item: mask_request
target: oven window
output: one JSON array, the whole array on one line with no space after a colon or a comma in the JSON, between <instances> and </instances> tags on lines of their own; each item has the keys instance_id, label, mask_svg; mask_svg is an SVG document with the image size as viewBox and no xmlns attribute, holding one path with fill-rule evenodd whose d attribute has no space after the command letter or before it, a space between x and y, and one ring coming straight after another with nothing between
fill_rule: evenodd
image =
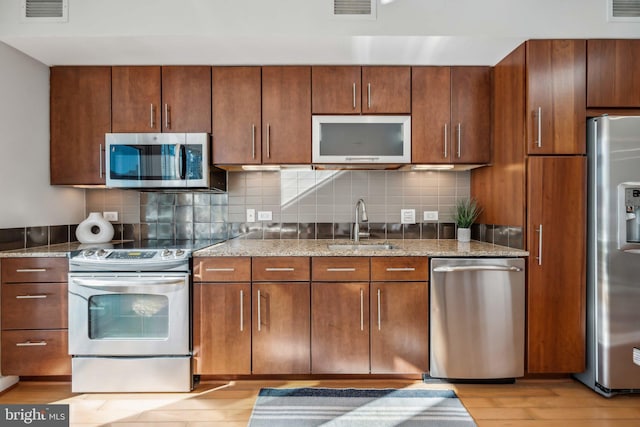
<instances>
[{"instance_id":1,"label":"oven window","mask_svg":"<svg viewBox=\"0 0 640 427\"><path fill-rule=\"evenodd\" d=\"M168 297L161 295L139 294L111 294L107 295L97 295L89 297L89 339L158 339L169 338Z\"/></svg>"}]
</instances>

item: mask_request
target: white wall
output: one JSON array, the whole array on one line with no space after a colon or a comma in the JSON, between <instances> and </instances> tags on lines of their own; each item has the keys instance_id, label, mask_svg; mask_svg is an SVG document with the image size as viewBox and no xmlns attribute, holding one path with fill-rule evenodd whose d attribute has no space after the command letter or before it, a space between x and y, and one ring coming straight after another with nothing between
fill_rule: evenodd
<instances>
[{"instance_id":1,"label":"white wall","mask_svg":"<svg viewBox=\"0 0 640 427\"><path fill-rule=\"evenodd\" d=\"M57 188L49 185L49 68L44 65L0 42L0 220L0 228L51 225L60 225L77 223L84 218L84 190L69 188Z\"/></svg>"}]
</instances>

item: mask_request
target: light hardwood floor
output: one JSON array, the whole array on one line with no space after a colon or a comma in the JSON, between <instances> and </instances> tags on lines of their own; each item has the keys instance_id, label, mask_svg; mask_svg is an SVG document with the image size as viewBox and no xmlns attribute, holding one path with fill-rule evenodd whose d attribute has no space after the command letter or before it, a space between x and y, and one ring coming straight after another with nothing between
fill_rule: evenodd
<instances>
[{"instance_id":1,"label":"light hardwood floor","mask_svg":"<svg viewBox=\"0 0 640 427\"><path fill-rule=\"evenodd\" d=\"M261 387L332 387L453 389L459 396L479 427L640 427L640 395L628 395L605 399L573 380L522 380L512 385L427 384L418 381L398 380L315 380L295 381L282 380L278 381L253 381L203 382L192 393L80 394L71 393L69 383L23 382L0 395L0 404L17 403L66 403L70 405L71 427L102 426L131 427L156 426L163 427L246 426L258 392Z\"/></svg>"}]
</instances>

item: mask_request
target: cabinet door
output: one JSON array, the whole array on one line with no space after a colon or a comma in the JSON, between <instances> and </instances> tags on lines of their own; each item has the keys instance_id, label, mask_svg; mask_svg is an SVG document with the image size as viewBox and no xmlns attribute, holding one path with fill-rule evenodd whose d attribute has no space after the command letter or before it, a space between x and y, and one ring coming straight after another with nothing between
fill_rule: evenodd
<instances>
[{"instance_id":1,"label":"cabinet door","mask_svg":"<svg viewBox=\"0 0 640 427\"><path fill-rule=\"evenodd\" d=\"M1 368L3 375L32 376L48 376L71 375L71 357L68 353L68 334L67 329L62 330L22 330L2 331L1 346L2 359Z\"/></svg>"},{"instance_id":2,"label":"cabinet door","mask_svg":"<svg viewBox=\"0 0 640 427\"><path fill-rule=\"evenodd\" d=\"M249 283L195 283L194 288L194 327L194 347L195 373L207 375L247 375L251 373L251 287Z\"/></svg>"},{"instance_id":3,"label":"cabinet door","mask_svg":"<svg viewBox=\"0 0 640 427\"><path fill-rule=\"evenodd\" d=\"M357 66L314 66L312 69L312 114L356 114L361 112L361 67Z\"/></svg>"},{"instance_id":4,"label":"cabinet door","mask_svg":"<svg viewBox=\"0 0 640 427\"><path fill-rule=\"evenodd\" d=\"M306 164L311 163L311 68L306 66L271 66L262 68L262 113L263 135L262 164Z\"/></svg>"},{"instance_id":5,"label":"cabinet door","mask_svg":"<svg viewBox=\"0 0 640 427\"><path fill-rule=\"evenodd\" d=\"M411 114L411 67L385 66L373 66L371 67L362 67L362 110L363 114L380 113Z\"/></svg>"},{"instance_id":6,"label":"cabinet door","mask_svg":"<svg viewBox=\"0 0 640 427\"><path fill-rule=\"evenodd\" d=\"M354 374L370 373L369 354L369 282L353 283L313 283L312 285L312 320L311 347L312 373L317 374L331 373Z\"/></svg>"},{"instance_id":7,"label":"cabinet door","mask_svg":"<svg viewBox=\"0 0 640 427\"><path fill-rule=\"evenodd\" d=\"M492 104L491 67L451 67L451 74L451 159L453 163L489 163L491 159L491 138Z\"/></svg>"},{"instance_id":8,"label":"cabinet door","mask_svg":"<svg viewBox=\"0 0 640 427\"><path fill-rule=\"evenodd\" d=\"M290 283L252 283L253 322L252 333L252 358L253 374L293 374L310 373L310 291L308 282Z\"/></svg>"},{"instance_id":9,"label":"cabinet door","mask_svg":"<svg viewBox=\"0 0 640 427\"><path fill-rule=\"evenodd\" d=\"M3 283L1 291L2 306L1 323L3 330L14 329L66 329L68 320L68 306L67 302L68 292L66 283L31 283L13 284Z\"/></svg>"},{"instance_id":10,"label":"cabinet door","mask_svg":"<svg viewBox=\"0 0 640 427\"><path fill-rule=\"evenodd\" d=\"M104 149L105 133L111 132L111 67L79 67L63 66L61 67L52 67L50 73L50 184L55 185L84 185L105 184L105 177L103 172L104 162Z\"/></svg>"},{"instance_id":11,"label":"cabinet door","mask_svg":"<svg viewBox=\"0 0 640 427\"><path fill-rule=\"evenodd\" d=\"M112 70L112 132L160 132L161 104L161 70L159 66L114 66Z\"/></svg>"},{"instance_id":12,"label":"cabinet door","mask_svg":"<svg viewBox=\"0 0 640 427\"><path fill-rule=\"evenodd\" d=\"M586 198L586 159L582 157L529 157L528 178L529 185L528 196L529 225L528 230L528 249L531 254L528 259L528 373L559 373L582 372L585 368L585 334Z\"/></svg>"},{"instance_id":13,"label":"cabinet door","mask_svg":"<svg viewBox=\"0 0 640 427\"><path fill-rule=\"evenodd\" d=\"M162 81L162 132L198 132L211 133L211 66L163 66L161 71Z\"/></svg>"},{"instance_id":14,"label":"cabinet door","mask_svg":"<svg viewBox=\"0 0 640 427\"><path fill-rule=\"evenodd\" d=\"M585 131L586 125L585 99L586 85L586 42L582 40L534 40L527 42L527 145L529 154L584 154L586 149Z\"/></svg>"},{"instance_id":15,"label":"cabinet door","mask_svg":"<svg viewBox=\"0 0 640 427\"><path fill-rule=\"evenodd\" d=\"M212 94L213 164L260 164L262 160L261 139L261 67L212 67Z\"/></svg>"},{"instance_id":16,"label":"cabinet door","mask_svg":"<svg viewBox=\"0 0 640 427\"><path fill-rule=\"evenodd\" d=\"M382 374L394 373L403 374L428 372L428 297L427 282L387 282L385 283L372 283L370 303L371 309L371 373Z\"/></svg>"},{"instance_id":17,"label":"cabinet door","mask_svg":"<svg viewBox=\"0 0 640 427\"><path fill-rule=\"evenodd\" d=\"M640 107L640 40L587 40L587 107Z\"/></svg>"},{"instance_id":18,"label":"cabinet door","mask_svg":"<svg viewBox=\"0 0 640 427\"><path fill-rule=\"evenodd\" d=\"M449 163L451 159L450 123L451 79L450 67L412 67L412 163Z\"/></svg>"}]
</instances>

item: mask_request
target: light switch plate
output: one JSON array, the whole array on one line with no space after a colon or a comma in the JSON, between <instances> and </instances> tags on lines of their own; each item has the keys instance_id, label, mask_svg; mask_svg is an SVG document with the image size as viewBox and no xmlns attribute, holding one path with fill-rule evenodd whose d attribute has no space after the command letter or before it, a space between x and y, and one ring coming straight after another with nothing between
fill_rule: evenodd
<instances>
[{"instance_id":1,"label":"light switch plate","mask_svg":"<svg viewBox=\"0 0 640 427\"><path fill-rule=\"evenodd\" d=\"M415 209L401 209L401 223L404 224L414 224L416 223L415 216Z\"/></svg>"},{"instance_id":2,"label":"light switch plate","mask_svg":"<svg viewBox=\"0 0 640 427\"><path fill-rule=\"evenodd\" d=\"M438 211L424 211L423 216L424 214L423 219L425 221L437 221L438 219Z\"/></svg>"},{"instance_id":3,"label":"light switch plate","mask_svg":"<svg viewBox=\"0 0 640 427\"><path fill-rule=\"evenodd\" d=\"M272 211L258 211L258 221L271 221L272 219Z\"/></svg>"},{"instance_id":4,"label":"light switch plate","mask_svg":"<svg viewBox=\"0 0 640 427\"><path fill-rule=\"evenodd\" d=\"M104 219L105 219L108 221L118 221L118 212L116 211L104 211L103 214Z\"/></svg>"},{"instance_id":5,"label":"light switch plate","mask_svg":"<svg viewBox=\"0 0 640 427\"><path fill-rule=\"evenodd\" d=\"M247 209L246 212L246 220L248 223L252 223L255 222L255 209Z\"/></svg>"}]
</instances>

